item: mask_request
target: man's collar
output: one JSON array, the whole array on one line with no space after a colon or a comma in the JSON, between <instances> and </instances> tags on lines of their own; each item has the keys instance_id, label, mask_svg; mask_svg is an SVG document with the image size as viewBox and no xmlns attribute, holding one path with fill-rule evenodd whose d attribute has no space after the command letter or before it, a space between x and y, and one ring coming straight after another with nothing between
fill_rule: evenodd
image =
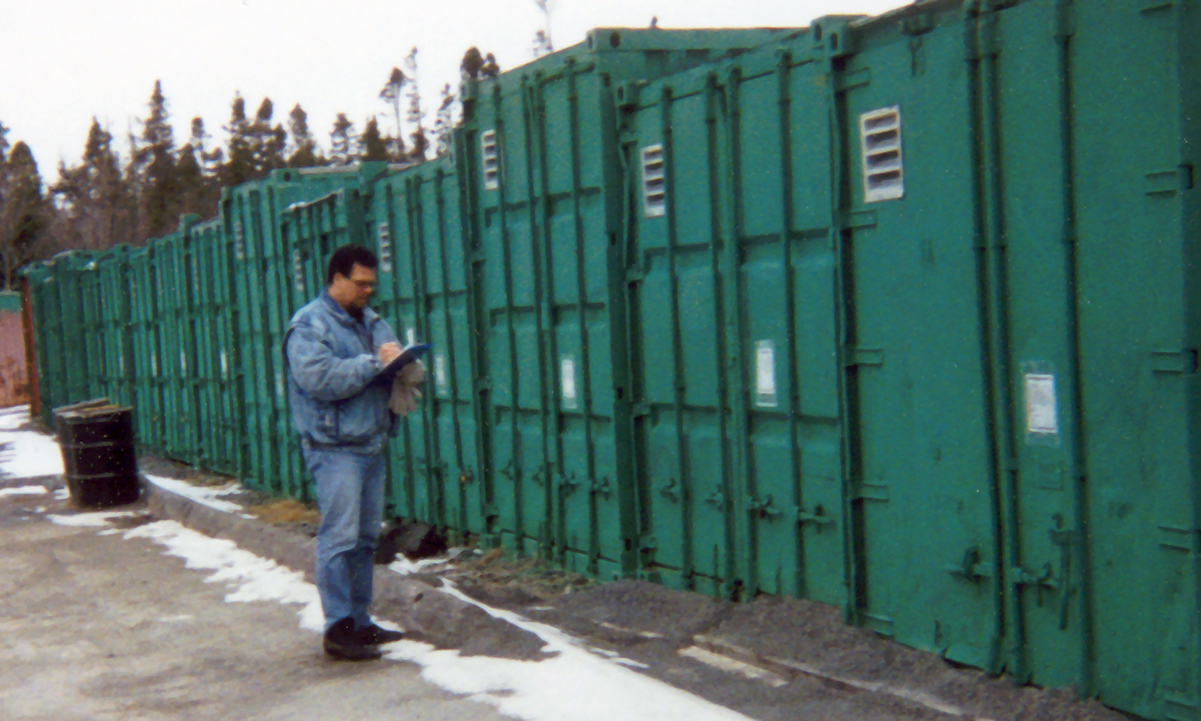
<instances>
[{"instance_id":1,"label":"man's collar","mask_svg":"<svg viewBox=\"0 0 1201 721\"><path fill-rule=\"evenodd\" d=\"M328 304L335 318L345 325L350 326L360 323L337 303L329 294L327 289L323 289L319 297ZM379 316L370 308L366 306L363 310L362 324L366 326L370 325Z\"/></svg>"}]
</instances>

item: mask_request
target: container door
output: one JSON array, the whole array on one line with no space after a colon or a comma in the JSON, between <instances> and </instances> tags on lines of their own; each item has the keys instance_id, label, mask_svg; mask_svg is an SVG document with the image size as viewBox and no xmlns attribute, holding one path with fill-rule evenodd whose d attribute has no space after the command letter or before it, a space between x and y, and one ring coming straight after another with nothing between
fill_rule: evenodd
<instances>
[{"instance_id":1,"label":"container door","mask_svg":"<svg viewBox=\"0 0 1201 721\"><path fill-rule=\"evenodd\" d=\"M1081 390L1087 443L1087 516L1096 666L1095 681L1102 700L1151 718L1200 719L1197 567L1199 556L1197 408L1201 382L1199 367L1196 182L1198 22L1193 4L1125 0L1111 3L1076 3L1071 49L1075 208L1079 280Z\"/></svg>"},{"instance_id":2,"label":"container door","mask_svg":"<svg viewBox=\"0 0 1201 721\"><path fill-rule=\"evenodd\" d=\"M954 661L997 671L999 664L999 607L995 486L981 297L981 254L976 191L972 80L962 31L952 28L891 42L850 58L839 81L844 90L843 139L849 172L844 185L844 262L848 272L848 381L853 402L851 473L855 535L856 603L859 622L905 644L942 653Z\"/></svg>"},{"instance_id":3,"label":"container door","mask_svg":"<svg viewBox=\"0 0 1201 721\"><path fill-rule=\"evenodd\" d=\"M425 333L424 316L419 313L419 280L420 265L414 257L410 229L410 216L404 184L398 175L376 186L372 216L376 225L369 227L368 247L374 246L380 262L378 274L380 283L374 303L377 310L391 325L402 344L423 340ZM392 442L388 457L389 479L389 501L396 516L439 526L437 494L431 492L426 453L426 428L419 414L412 414L402 422L398 438Z\"/></svg>"},{"instance_id":4,"label":"container door","mask_svg":"<svg viewBox=\"0 0 1201 721\"><path fill-rule=\"evenodd\" d=\"M427 362L428 378L424 391L428 399L423 406L423 422L430 425L429 474L439 487L443 525L474 534L484 534L484 499L477 466L474 411L471 397L472 379L467 318L467 297L456 177L437 166L425 173L413 176L406 188L411 216L415 255L425 262L420 286L424 291L424 340L433 345Z\"/></svg>"},{"instance_id":5,"label":"container door","mask_svg":"<svg viewBox=\"0 0 1201 721\"><path fill-rule=\"evenodd\" d=\"M725 294L732 291L722 250L729 223L728 182L728 119L723 111L722 88L701 78L694 81L700 88L685 86L664 91L662 103L648 93L649 104L637 111L631 120L637 143L627 147L627 165L631 168L629 193L634 235L629 252L629 297L636 456L639 490L639 563L642 575L667 585L728 598L735 594L735 497L739 490L732 478L733 450L727 396L732 382L724 332Z\"/></svg>"},{"instance_id":6,"label":"container door","mask_svg":"<svg viewBox=\"0 0 1201 721\"><path fill-rule=\"evenodd\" d=\"M490 455L497 517L495 529L504 544L525 553L552 553L551 493L565 477L550 465L553 444L562 443L560 433L547 432L549 387L553 381L547 358L552 341L543 332L545 323L540 302L543 289L536 268L541 267L541 251L532 235L533 213L528 203L529 147L519 102L501 103L498 95L485 130L477 136L472 150L482 157L472 181L480 188L479 214L480 260L479 315L482 346L489 357L491 387L484 412L492 426Z\"/></svg>"}]
</instances>

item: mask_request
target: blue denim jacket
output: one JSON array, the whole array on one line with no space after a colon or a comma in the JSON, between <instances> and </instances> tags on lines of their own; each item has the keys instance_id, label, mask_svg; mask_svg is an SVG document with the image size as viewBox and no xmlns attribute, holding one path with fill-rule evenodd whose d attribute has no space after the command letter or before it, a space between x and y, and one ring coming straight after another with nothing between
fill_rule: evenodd
<instances>
[{"instance_id":1,"label":"blue denim jacket","mask_svg":"<svg viewBox=\"0 0 1201 721\"><path fill-rule=\"evenodd\" d=\"M391 328L371 309L364 309L362 322L356 321L331 298L326 291L294 314L284 339L293 426L307 445L345 446L348 451L377 454L396 429L396 418L388 406L390 388L388 384L372 383L381 368L376 351L382 344L398 340Z\"/></svg>"}]
</instances>

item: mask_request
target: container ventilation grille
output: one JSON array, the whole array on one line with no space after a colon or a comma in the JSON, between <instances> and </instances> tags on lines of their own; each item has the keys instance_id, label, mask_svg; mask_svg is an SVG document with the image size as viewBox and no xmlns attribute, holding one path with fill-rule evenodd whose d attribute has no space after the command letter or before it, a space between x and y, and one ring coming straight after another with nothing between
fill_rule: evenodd
<instances>
[{"instance_id":1,"label":"container ventilation grille","mask_svg":"<svg viewBox=\"0 0 1201 721\"><path fill-rule=\"evenodd\" d=\"M495 130L491 129L481 133L484 189L493 190L499 188L499 151L497 143Z\"/></svg>"},{"instance_id":2,"label":"container ventilation grille","mask_svg":"<svg viewBox=\"0 0 1201 721\"><path fill-rule=\"evenodd\" d=\"M665 166L662 145L652 145L641 149L641 163L644 213L646 217L660 217L665 215L666 209Z\"/></svg>"},{"instance_id":3,"label":"container ventilation grille","mask_svg":"<svg viewBox=\"0 0 1201 721\"><path fill-rule=\"evenodd\" d=\"M899 105L870 111L860 116L864 193L864 202L869 203L902 198L904 194L904 185L901 131L901 117Z\"/></svg>"},{"instance_id":4,"label":"container ventilation grille","mask_svg":"<svg viewBox=\"0 0 1201 721\"><path fill-rule=\"evenodd\" d=\"M300 249L294 249L292 254L293 274L294 288L299 297L303 297L306 293L304 255Z\"/></svg>"},{"instance_id":5,"label":"container ventilation grille","mask_svg":"<svg viewBox=\"0 0 1201 721\"><path fill-rule=\"evenodd\" d=\"M388 273L392 272L391 240L390 235L390 228L387 221L377 223L378 253L379 261L382 272Z\"/></svg>"}]
</instances>

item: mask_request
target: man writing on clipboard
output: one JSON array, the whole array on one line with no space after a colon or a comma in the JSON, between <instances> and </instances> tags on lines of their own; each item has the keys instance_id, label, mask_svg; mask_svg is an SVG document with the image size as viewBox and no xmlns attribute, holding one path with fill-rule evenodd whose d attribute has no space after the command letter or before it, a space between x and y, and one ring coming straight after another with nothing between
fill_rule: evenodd
<instances>
[{"instance_id":1,"label":"man writing on clipboard","mask_svg":"<svg viewBox=\"0 0 1201 721\"><path fill-rule=\"evenodd\" d=\"M317 536L315 575L325 617L324 652L335 659L372 660L382 656L375 646L401 639L401 634L375 626L367 612L372 599L374 551L383 514L385 470L383 452L388 438L396 433L397 417L413 410L426 369L416 358L428 345L402 350L393 331L367 304L376 287L377 256L362 246L346 245L334 251L327 268L327 288L293 315L284 340L293 425L301 437L304 457L315 482L321 518Z\"/></svg>"}]
</instances>

